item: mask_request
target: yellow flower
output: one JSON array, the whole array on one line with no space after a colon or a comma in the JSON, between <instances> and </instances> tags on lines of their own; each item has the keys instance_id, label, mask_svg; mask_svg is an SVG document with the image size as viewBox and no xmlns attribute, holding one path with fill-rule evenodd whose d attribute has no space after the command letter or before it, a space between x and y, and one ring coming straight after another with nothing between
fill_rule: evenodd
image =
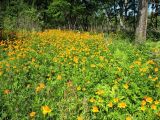
<instances>
[{"instance_id":1,"label":"yellow flower","mask_svg":"<svg viewBox=\"0 0 160 120\"><path fill-rule=\"evenodd\" d=\"M5 65L8 67L10 67L10 64L8 63Z\"/></svg>"},{"instance_id":2,"label":"yellow flower","mask_svg":"<svg viewBox=\"0 0 160 120\"><path fill-rule=\"evenodd\" d=\"M113 107L113 103L111 102L109 102L107 106L111 108Z\"/></svg>"},{"instance_id":3,"label":"yellow flower","mask_svg":"<svg viewBox=\"0 0 160 120\"><path fill-rule=\"evenodd\" d=\"M14 66L12 67L15 69L18 67Z\"/></svg>"},{"instance_id":4,"label":"yellow flower","mask_svg":"<svg viewBox=\"0 0 160 120\"><path fill-rule=\"evenodd\" d=\"M97 66L95 64L91 64L91 67L94 68Z\"/></svg>"},{"instance_id":5,"label":"yellow flower","mask_svg":"<svg viewBox=\"0 0 160 120\"><path fill-rule=\"evenodd\" d=\"M154 71L157 72L158 72L158 68L155 68Z\"/></svg>"},{"instance_id":6,"label":"yellow flower","mask_svg":"<svg viewBox=\"0 0 160 120\"><path fill-rule=\"evenodd\" d=\"M83 66L82 71L83 72L86 70Z\"/></svg>"},{"instance_id":7,"label":"yellow flower","mask_svg":"<svg viewBox=\"0 0 160 120\"><path fill-rule=\"evenodd\" d=\"M102 103L103 101L102 97L101 99L100 97L98 100L99 103Z\"/></svg>"},{"instance_id":8,"label":"yellow flower","mask_svg":"<svg viewBox=\"0 0 160 120\"><path fill-rule=\"evenodd\" d=\"M36 87L36 92L38 92L42 89L39 87L40 86Z\"/></svg>"},{"instance_id":9,"label":"yellow flower","mask_svg":"<svg viewBox=\"0 0 160 120\"><path fill-rule=\"evenodd\" d=\"M147 97L146 100L146 102L152 103L153 99L151 97Z\"/></svg>"},{"instance_id":10,"label":"yellow flower","mask_svg":"<svg viewBox=\"0 0 160 120\"><path fill-rule=\"evenodd\" d=\"M101 56L99 57L102 62L104 60L104 56Z\"/></svg>"},{"instance_id":11,"label":"yellow flower","mask_svg":"<svg viewBox=\"0 0 160 120\"><path fill-rule=\"evenodd\" d=\"M44 83L40 83L39 86L41 89L45 88L45 84Z\"/></svg>"},{"instance_id":12,"label":"yellow flower","mask_svg":"<svg viewBox=\"0 0 160 120\"><path fill-rule=\"evenodd\" d=\"M155 104L152 104L151 107L152 110L156 110L157 108Z\"/></svg>"},{"instance_id":13,"label":"yellow flower","mask_svg":"<svg viewBox=\"0 0 160 120\"><path fill-rule=\"evenodd\" d=\"M59 60L56 58L51 59L54 61L52 62L57 62Z\"/></svg>"},{"instance_id":14,"label":"yellow flower","mask_svg":"<svg viewBox=\"0 0 160 120\"><path fill-rule=\"evenodd\" d=\"M96 113L97 112L99 112L99 110L97 106L93 106L92 109L92 111Z\"/></svg>"},{"instance_id":15,"label":"yellow flower","mask_svg":"<svg viewBox=\"0 0 160 120\"><path fill-rule=\"evenodd\" d=\"M86 88L82 88L82 91L86 91Z\"/></svg>"},{"instance_id":16,"label":"yellow flower","mask_svg":"<svg viewBox=\"0 0 160 120\"><path fill-rule=\"evenodd\" d=\"M32 58L32 62L35 62L37 60L34 58Z\"/></svg>"},{"instance_id":17,"label":"yellow flower","mask_svg":"<svg viewBox=\"0 0 160 120\"><path fill-rule=\"evenodd\" d=\"M125 120L131 120L133 119L129 116L125 118L127 119Z\"/></svg>"},{"instance_id":18,"label":"yellow flower","mask_svg":"<svg viewBox=\"0 0 160 120\"><path fill-rule=\"evenodd\" d=\"M155 105L159 104L159 101L157 100L153 102L155 103Z\"/></svg>"},{"instance_id":19,"label":"yellow flower","mask_svg":"<svg viewBox=\"0 0 160 120\"><path fill-rule=\"evenodd\" d=\"M67 83L68 88L69 87L73 86L73 84L71 80L70 79Z\"/></svg>"},{"instance_id":20,"label":"yellow flower","mask_svg":"<svg viewBox=\"0 0 160 120\"><path fill-rule=\"evenodd\" d=\"M78 57L74 57L73 60L75 63L78 63Z\"/></svg>"},{"instance_id":21,"label":"yellow flower","mask_svg":"<svg viewBox=\"0 0 160 120\"><path fill-rule=\"evenodd\" d=\"M120 100L118 98L114 98L114 102L116 103Z\"/></svg>"},{"instance_id":22,"label":"yellow flower","mask_svg":"<svg viewBox=\"0 0 160 120\"><path fill-rule=\"evenodd\" d=\"M105 66L102 64L98 64L99 67L102 68Z\"/></svg>"},{"instance_id":23,"label":"yellow flower","mask_svg":"<svg viewBox=\"0 0 160 120\"><path fill-rule=\"evenodd\" d=\"M47 80L51 80L51 79L50 75L48 79L47 77Z\"/></svg>"},{"instance_id":24,"label":"yellow flower","mask_svg":"<svg viewBox=\"0 0 160 120\"><path fill-rule=\"evenodd\" d=\"M36 87L36 92L38 92L45 88L45 84L44 83L40 83L39 86Z\"/></svg>"},{"instance_id":25,"label":"yellow flower","mask_svg":"<svg viewBox=\"0 0 160 120\"><path fill-rule=\"evenodd\" d=\"M141 110L144 111L146 110L146 107L145 106L141 106Z\"/></svg>"},{"instance_id":26,"label":"yellow flower","mask_svg":"<svg viewBox=\"0 0 160 120\"><path fill-rule=\"evenodd\" d=\"M129 67L130 69L134 68L134 65L132 65Z\"/></svg>"},{"instance_id":27,"label":"yellow flower","mask_svg":"<svg viewBox=\"0 0 160 120\"><path fill-rule=\"evenodd\" d=\"M158 77L156 77L151 80L155 81L158 80Z\"/></svg>"},{"instance_id":28,"label":"yellow flower","mask_svg":"<svg viewBox=\"0 0 160 120\"><path fill-rule=\"evenodd\" d=\"M126 90L127 89L129 88L128 84L124 84L123 86Z\"/></svg>"},{"instance_id":29,"label":"yellow flower","mask_svg":"<svg viewBox=\"0 0 160 120\"><path fill-rule=\"evenodd\" d=\"M141 65L141 61L135 61L134 64L136 64L140 66Z\"/></svg>"},{"instance_id":30,"label":"yellow flower","mask_svg":"<svg viewBox=\"0 0 160 120\"><path fill-rule=\"evenodd\" d=\"M119 67L117 68L119 73L120 72L122 71L122 68Z\"/></svg>"},{"instance_id":31,"label":"yellow flower","mask_svg":"<svg viewBox=\"0 0 160 120\"><path fill-rule=\"evenodd\" d=\"M146 72L148 68L140 68L140 70L139 68L140 72Z\"/></svg>"},{"instance_id":32,"label":"yellow flower","mask_svg":"<svg viewBox=\"0 0 160 120\"><path fill-rule=\"evenodd\" d=\"M58 75L57 78L57 80L62 80L62 76L60 75Z\"/></svg>"},{"instance_id":33,"label":"yellow flower","mask_svg":"<svg viewBox=\"0 0 160 120\"><path fill-rule=\"evenodd\" d=\"M78 85L77 90L80 91L81 89L80 85L79 87Z\"/></svg>"},{"instance_id":34,"label":"yellow flower","mask_svg":"<svg viewBox=\"0 0 160 120\"><path fill-rule=\"evenodd\" d=\"M28 115L32 118L35 117L36 113L37 112L32 112Z\"/></svg>"},{"instance_id":35,"label":"yellow flower","mask_svg":"<svg viewBox=\"0 0 160 120\"><path fill-rule=\"evenodd\" d=\"M9 94L11 91L9 89L5 89L7 90L4 90L4 94Z\"/></svg>"},{"instance_id":36,"label":"yellow flower","mask_svg":"<svg viewBox=\"0 0 160 120\"><path fill-rule=\"evenodd\" d=\"M92 103L96 101L93 97L89 100L91 103Z\"/></svg>"},{"instance_id":37,"label":"yellow flower","mask_svg":"<svg viewBox=\"0 0 160 120\"><path fill-rule=\"evenodd\" d=\"M147 77L150 79L153 77L150 75Z\"/></svg>"},{"instance_id":38,"label":"yellow flower","mask_svg":"<svg viewBox=\"0 0 160 120\"><path fill-rule=\"evenodd\" d=\"M99 90L95 93L98 95L100 95L104 94L104 90Z\"/></svg>"},{"instance_id":39,"label":"yellow flower","mask_svg":"<svg viewBox=\"0 0 160 120\"><path fill-rule=\"evenodd\" d=\"M127 106L125 102L122 102L118 104L118 107L121 108L126 108L126 106Z\"/></svg>"},{"instance_id":40,"label":"yellow flower","mask_svg":"<svg viewBox=\"0 0 160 120\"><path fill-rule=\"evenodd\" d=\"M144 100L142 100L141 104L142 106L146 105L146 101Z\"/></svg>"},{"instance_id":41,"label":"yellow flower","mask_svg":"<svg viewBox=\"0 0 160 120\"><path fill-rule=\"evenodd\" d=\"M51 112L52 110L46 105L44 106L41 107L41 108L44 115L45 115Z\"/></svg>"},{"instance_id":42,"label":"yellow flower","mask_svg":"<svg viewBox=\"0 0 160 120\"><path fill-rule=\"evenodd\" d=\"M78 116L77 119L78 120L83 120L82 116Z\"/></svg>"},{"instance_id":43,"label":"yellow flower","mask_svg":"<svg viewBox=\"0 0 160 120\"><path fill-rule=\"evenodd\" d=\"M153 60L149 60L148 62L147 60L147 64L154 64L154 61Z\"/></svg>"}]
</instances>

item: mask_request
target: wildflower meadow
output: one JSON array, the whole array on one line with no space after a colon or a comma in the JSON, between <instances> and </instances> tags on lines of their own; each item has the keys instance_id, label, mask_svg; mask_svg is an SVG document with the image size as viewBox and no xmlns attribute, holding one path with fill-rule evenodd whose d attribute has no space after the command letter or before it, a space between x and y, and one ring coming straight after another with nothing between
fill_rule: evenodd
<instances>
[{"instance_id":1,"label":"wildflower meadow","mask_svg":"<svg viewBox=\"0 0 160 120\"><path fill-rule=\"evenodd\" d=\"M160 70L160 43L148 42L141 46L135 46L127 40L122 40L120 35L112 34L106 37L105 34L97 34L86 32L63 30L47 30L42 32L18 33L16 38L12 40L0 41L0 120L82 120L160 120Z\"/></svg>"}]
</instances>

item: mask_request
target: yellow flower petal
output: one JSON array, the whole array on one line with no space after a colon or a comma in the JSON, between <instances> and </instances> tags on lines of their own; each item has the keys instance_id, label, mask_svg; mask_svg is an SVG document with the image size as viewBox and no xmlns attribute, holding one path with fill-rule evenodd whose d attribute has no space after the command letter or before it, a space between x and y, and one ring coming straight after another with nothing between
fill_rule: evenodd
<instances>
[{"instance_id":1,"label":"yellow flower petal","mask_svg":"<svg viewBox=\"0 0 160 120\"><path fill-rule=\"evenodd\" d=\"M157 72L158 72L158 68L155 68L154 71Z\"/></svg>"},{"instance_id":2,"label":"yellow flower petal","mask_svg":"<svg viewBox=\"0 0 160 120\"><path fill-rule=\"evenodd\" d=\"M153 99L151 97L147 97L146 100L146 102L152 103Z\"/></svg>"},{"instance_id":3,"label":"yellow flower petal","mask_svg":"<svg viewBox=\"0 0 160 120\"><path fill-rule=\"evenodd\" d=\"M127 119L125 120L131 120L133 119L129 116L125 118Z\"/></svg>"},{"instance_id":4,"label":"yellow flower petal","mask_svg":"<svg viewBox=\"0 0 160 120\"><path fill-rule=\"evenodd\" d=\"M124 84L123 86L126 90L127 89L129 88L128 84Z\"/></svg>"},{"instance_id":5,"label":"yellow flower petal","mask_svg":"<svg viewBox=\"0 0 160 120\"><path fill-rule=\"evenodd\" d=\"M58 75L57 78L57 80L62 80L62 76L60 75Z\"/></svg>"},{"instance_id":6,"label":"yellow flower petal","mask_svg":"<svg viewBox=\"0 0 160 120\"><path fill-rule=\"evenodd\" d=\"M141 110L144 111L146 110L146 107L145 106L141 106Z\"/></svg>"},{"instance_id":7,"label":"yellow flower petal","mask_svg":"<svg viewBox=\"0 0 160 120\"><path fill-rule=\"evenodd\" d=\"M78 116L77 119L78 120L83 120L83 117L82 116Z\"/></svg>"},{"instance_id":8,"label":"yellow flower petal","mask_svg":"<svg viewBox=\"0 0 160 120\"><path fill-rule=\"evenodd\" d=\"M32 112L28 115L31 117L35 117L36 113L37 112Z\"/></svg>"},{"instance_id":9,"label":"yellow flower petal","mask_svg":"<svg viewBox=\"0 0 160 120\"><path fill-rule=\"evenodd\" d=\"M151 107L152 110L156 110L157 108L158 107L154 104L152 104Z\"/></svg>"},{"instance_id":10,"label":"yellow flower petal","mask_svg":"<svg viewBox=\"0 0 160 120\"><path fill-rule=\"evenodd\" d=\"M100 111L99 110L97 106L93 106L92 108L92 112L96 113Z\"/></svg>"},{"instance_id":11,"label":"yellow flower petal","mask_svg":"<svg viewBox=\"0 0 160 120\"><path fill-rule=\"evenodd\" d=\"M142 106L146 105L146 101L144 99L141 103Z\"/></svg>"},{"instance_id":12,"label":"yellow flower petal","mask_svg":"<svg viewBox=\"0 0 160 120\"><path fill-rule=\"evenodd\" d=\"M51 112L52 110L46 105L44 106L41 107L41 108L44 115L45 115Z\"/></svg>"},{"instance_id":13,"label":"yellow flower petal","mask_svg":"<svg viewBox=\"0 0 160 120\"><path fill-rule=\"evenodd\" d=\"M125 102L122 102L118 104L118 107L121 108L126 108L126 106L127 106Z\"/></svg>"},{"instance_id":14,"label":"yellow flower petal","mask_svg":"<svg viewBox=\"0 0 160 120\"><path fill-rule=\"evenodd\" d=\"M107 106L111 108L113 107L113 103L111 101L110 104L109 102Z\"/></svg>"}]
</instances>

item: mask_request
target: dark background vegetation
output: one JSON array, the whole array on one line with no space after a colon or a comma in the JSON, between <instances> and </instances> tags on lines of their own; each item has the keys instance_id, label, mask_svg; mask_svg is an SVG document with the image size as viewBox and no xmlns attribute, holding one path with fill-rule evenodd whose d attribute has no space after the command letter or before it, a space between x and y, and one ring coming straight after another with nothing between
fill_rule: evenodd
<instances>
[{"instance_id":1,"label":"dark background vegetation","mask_svg":"<svg viewBox=\"0 0 160 120\"><path fill-rule=\"evenodd\" d=\"M13 37L15 31L20 30L38 30L36 31L47 29L69 29L85 31L96 32L104 32L107 34L111 32L119 32L124 33L130 37L133 35L136 29L138 9L139 0L0 0L0 28L1 30L0 35L1 39L5 39L8 37ZM156 40L160 37L160 0L148 0L148 14L149 12L148 18L148 22L147 37Z\"/></svg>"}]
</instances>

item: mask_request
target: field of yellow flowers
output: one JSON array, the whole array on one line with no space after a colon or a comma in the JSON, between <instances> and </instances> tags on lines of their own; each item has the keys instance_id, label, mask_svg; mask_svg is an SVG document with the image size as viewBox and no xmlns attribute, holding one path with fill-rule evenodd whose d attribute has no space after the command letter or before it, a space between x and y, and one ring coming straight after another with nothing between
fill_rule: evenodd
<instances>
[{"instance_id":1,"label":"field of yellow flowers","mask_svg":"<svg viewBox=\"0 0 160 120\"><path fill-rule=\"evenodd\" d=\"M131 43L126 40L122 40L116 34L106 38L103 34L93 34L85 32L66 31L56 30L46 30L48 31L22 34L18 33L18 38L14 40L0 42L0 116L0 120L26 120L30 119L41 120L156 120L160 119L160 74L159 57L160 45L155 43L146 43L146 45L140 47L136 47Z\"/></svg>"}]
</instances>

